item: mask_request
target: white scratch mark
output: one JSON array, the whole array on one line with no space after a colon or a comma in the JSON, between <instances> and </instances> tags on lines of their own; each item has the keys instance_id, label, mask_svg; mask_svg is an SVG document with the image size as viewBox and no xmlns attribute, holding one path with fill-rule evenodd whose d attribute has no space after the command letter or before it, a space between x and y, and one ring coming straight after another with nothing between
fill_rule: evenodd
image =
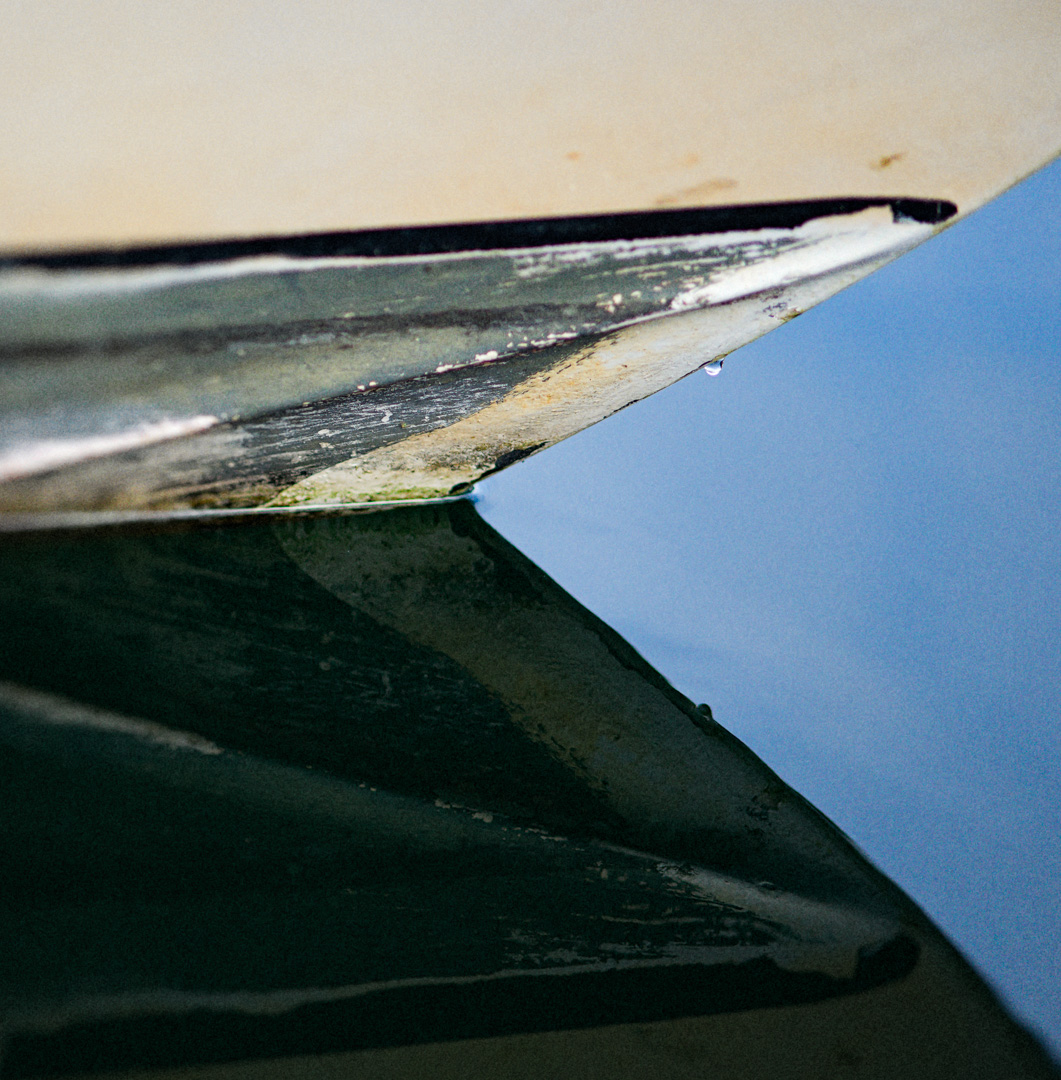
<instances>
[{"instance_id":1,"label":"white scratch mark","mask_svg":"<svg viewBox=\"0 0 1061 1080\"><path fill-rule=\"evenodd\" d=\"M788 233L797 243L760 261L748 262L714 272L705 284L690 288L676 296L669 305L672 310L679 311L701 306L724 303L771 289L783 287L883 257L898 254L932 235L932 226L908 222L894 223L887 208L878 207L855 214L814 220Z\"/></svg>"},{"instance_id":2,"label":"white scratch mark","mask_svg":"<svg viewBox=\"0 0 1061 1080\"><path fill-rule=\"evenodd\" d=\"M61 696L37 691L8 683L0 683L0 703L32 717L35 722L56 726L80 727L103 732L127 735L170 749L192 751L207 755L221 755L224 750L212 742L193 733L169 728L151 721L125 716L75 702Z\"/></svg>"},{"instance_id":3,"label":"white scratch mark","mask_svg":"<svg viewBox=\"0 0 1061 1080\"><path fill-rule=\"evenodd\" d=\"M86 460L106 456L168 440L201 432L221 422L219 417L211 415L200 415L181 419L168 418L159 421L141 424L132 429L112 434L98 434L77 438L40 440L23 444L0 455L0 481L41 473Z\"/></svg>"}]
</instances>

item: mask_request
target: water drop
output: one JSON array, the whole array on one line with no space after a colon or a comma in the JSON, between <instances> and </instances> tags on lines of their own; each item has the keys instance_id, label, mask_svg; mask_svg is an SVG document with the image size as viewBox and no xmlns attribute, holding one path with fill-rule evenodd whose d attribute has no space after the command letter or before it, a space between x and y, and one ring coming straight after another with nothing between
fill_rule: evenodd
<instances>
[{"instance_id":1,"label":"water drop","mask_svg":"<svg viewBox=\"0 0 1061 1080\"><path fill-rule=\"evenodd\" d=\"M723 364L723 358L716 358L702 365L701 369L708 375L713 377L720 374Z\"/></svg>"}]
</instances>

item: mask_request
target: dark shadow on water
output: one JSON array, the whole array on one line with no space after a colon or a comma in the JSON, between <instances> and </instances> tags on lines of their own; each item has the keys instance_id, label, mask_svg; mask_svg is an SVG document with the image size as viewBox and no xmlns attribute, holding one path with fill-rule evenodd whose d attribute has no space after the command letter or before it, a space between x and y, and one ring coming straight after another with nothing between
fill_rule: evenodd
<instances>
[{"instance_id":1,"label":"dark shadow on water","mask_svg":"<svg viewBox=\"0 0 1061 1080\"><path fill-rule=\"evenodd\" d=\"M819 813L479 518L469 503L353 515L282 517L246 524L10 536L0 546L0 780L2 784L0 1001L5 1039L0 1074L26 1076L274 1059L271 1075L312 1075L304 1056L345 1052L356 1075L455 1075L447 1047L460 1044L464 1075L626 1075L761 1076L782 1061L793 1076L884 1076L1052 1075L1043 1056L918 910Z\"/></svg>"}]
</instances>

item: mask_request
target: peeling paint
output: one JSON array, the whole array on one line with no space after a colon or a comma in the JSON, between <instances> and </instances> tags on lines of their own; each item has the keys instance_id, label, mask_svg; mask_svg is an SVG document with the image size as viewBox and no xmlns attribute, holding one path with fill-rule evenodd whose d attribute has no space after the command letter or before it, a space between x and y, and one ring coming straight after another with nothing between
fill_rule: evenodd
<instances>
[{"instance_id":1,"label":"peeling paint","mask_svg":"<svg viewBox=\"0 0 1061 1080\"><path fill-rule=\"evenodd\" d=\"M736 348L931 235L934 228L909 216L936 220L947 208L882 199L807 207L742 208L739 213L769 222L785 215L800 223L707 233L379 256L266 256L159 268L13 267L0 274L0 354L8 374L0 399L0 510L23 513L388 500L444 496L521 457L528 447L549 446ZM437 241L448 243L481 227L460 226Z\"/></svg>"},{"instance_id":2,"label":"peeling paint","mask_svg":"<svg viewBox=\"0 0 1061 1080\"><path fill-rule=\"evenodd\" d=\"M821 222L811 222L794 231L801 238L798 244L763 261L717 271L706 284L679 294L670 304L675 311L703 304L719 304L756 293L778 288L863 262L878 260L885 255L895 256L927 239L934 231L932 227L915 223L893 223L890 213L874 208L843 219L831 219L826 229Z\"/></svg>"},{"instance_id":3,"label":"peeling paint","mask_svg":"<svg viewBox=\"0 0 1061 1080\"><path fill-rule=\"evenodd\" d=\"M460 486L470 485L495 468L498 458L526 446L549 446L663 388L697 368L713 362L855 280L895 253L888 247L882 255L879 238L868 239L858 230L853 242L839 245L840 269L774 287L766 294L697 309L692 305L706 303L711 284L672 316L641 320L583 346L569 345L553 365L515 386L505 397L446 427L413 435L392 445L362 453L285 489L269 501L274 506L445 496ZM902 246L915 242L924 227L912 226L900 234ZM739 291L754 283L745 278L736 283L722 281L716 288Z\"/></svg>"}]
</instances>

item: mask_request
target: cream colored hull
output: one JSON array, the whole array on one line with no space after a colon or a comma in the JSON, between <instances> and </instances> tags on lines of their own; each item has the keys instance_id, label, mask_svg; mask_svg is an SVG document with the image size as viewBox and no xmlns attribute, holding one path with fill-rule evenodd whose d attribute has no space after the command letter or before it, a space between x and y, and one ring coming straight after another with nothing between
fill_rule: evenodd
<instances>
[{"instance_id":1,"label":"cream colored hull","mask_svg":"<svg viewBox=\"0 0 1061 1080\"><path fill-rule=\"evenodd\" d=\"M32 251L682 207L893 194L952 201L966 214L1061 150L1061 7L1053 3L935 0L914 6L894 0L772 0L687 3L623 0L597 6L566 0L532 4L466 0L440 7L425 0L278 3L265 0L44 1L5 9L0 44L1 250Z\"/></svg>"}]
</instances>

